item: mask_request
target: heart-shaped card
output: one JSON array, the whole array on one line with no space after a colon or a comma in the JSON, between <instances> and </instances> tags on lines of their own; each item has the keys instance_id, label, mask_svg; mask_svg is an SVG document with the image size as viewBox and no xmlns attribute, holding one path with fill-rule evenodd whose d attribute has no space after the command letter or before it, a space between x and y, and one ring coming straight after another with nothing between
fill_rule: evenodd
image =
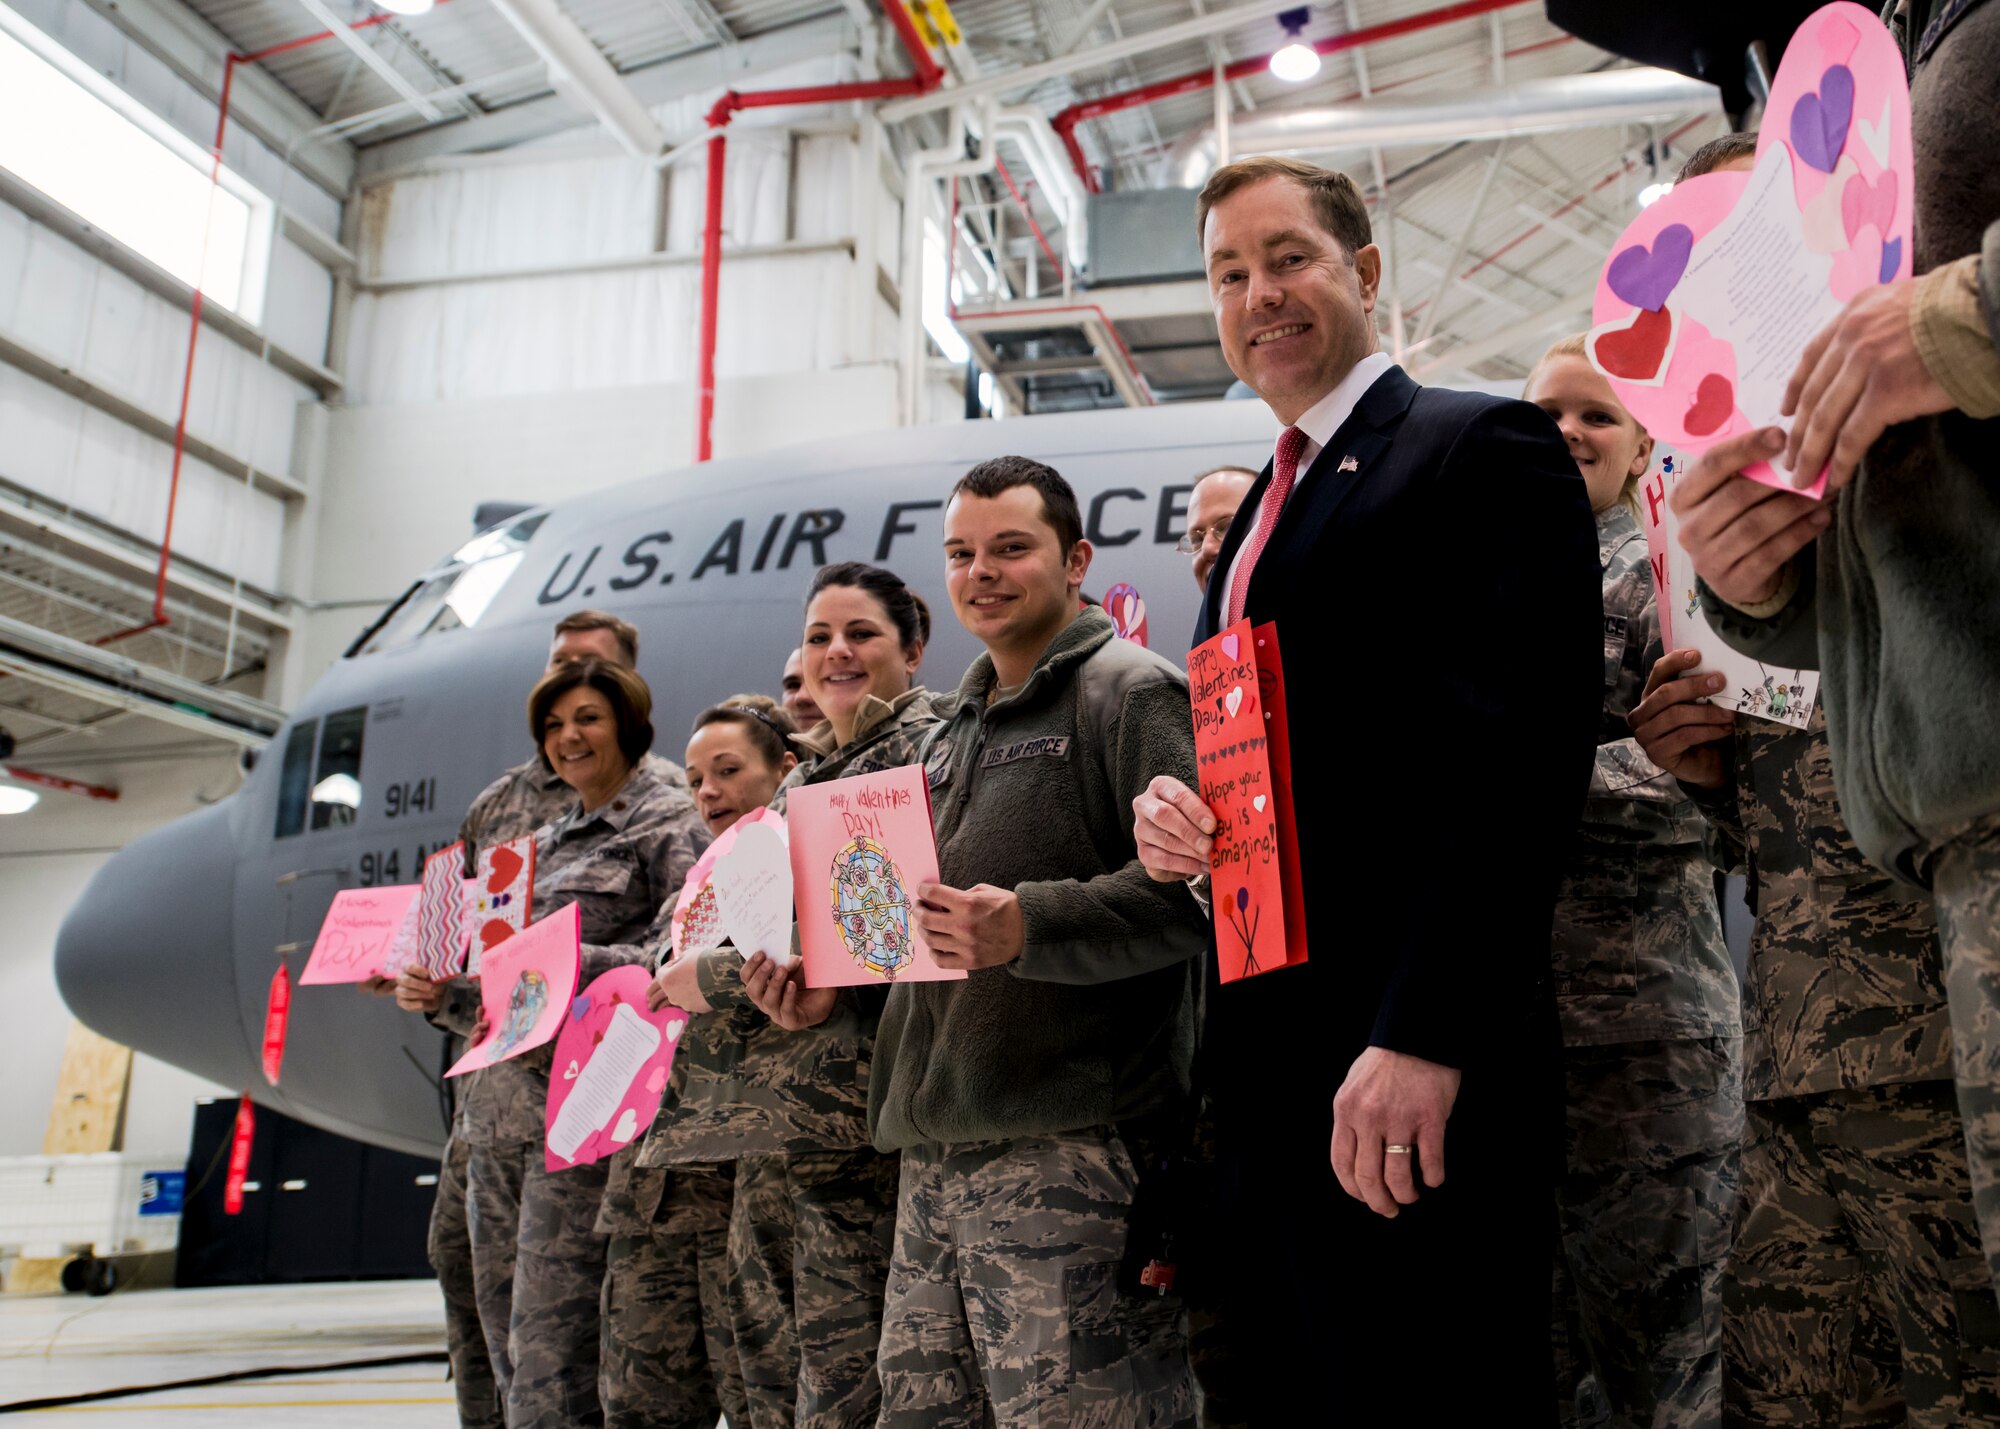
<instances>
[{"instance_id":1,"label":"heart-shaped card","mask_svg":"<svg viewBox=\"0 0 2000 1429\"><path fill-rule=\"evenodd\" d=\"M732 945L746 957L758 951L789 962L794 908L793 887L789 851L782 823L762 820L742 830L727 851L716 861L712 878L723 921Z\"/></svg>"},{"instance_id":2,"label":"heart-shaped card","mask_svg":"<svg viewBox=\"0 0 2000 1429\"><path fill-rule=\"evenodd\" d=\"M546 1110L545 1166L551 1172L598 1161L625 1148L641 1137L657 1115L688 1013L670 1005L649 1012L646 991L652 979L646 968L630 964L602 974L574 999L555 1042L554 1067L563 1069L551 1077Z\"/></svg>"},{"instance_id":3,"label":"heart-shaped card","mask_svg":"<svg viewBox=\"0 0 2000 1429\"><path fill-rule=\"evenodd\" d=\"M1637 420L1657 439L1693 455L1728 437L1788 421L1781 412L1785 389L1809 341L1860 291L1910 274L1912 161L1908 87L1898 46L1877 18L1859 5L1838 0L1809 16L1786 48L1765 113L1752 172L1707 174L1678 185L1640 214L1619 238L1600 278L1586 351ZM1759 462L1744 473L1768 485L1792 490L1788 474ZM1805 493L1824 493L1824 472Z\"/></svg>"}]
</instances>

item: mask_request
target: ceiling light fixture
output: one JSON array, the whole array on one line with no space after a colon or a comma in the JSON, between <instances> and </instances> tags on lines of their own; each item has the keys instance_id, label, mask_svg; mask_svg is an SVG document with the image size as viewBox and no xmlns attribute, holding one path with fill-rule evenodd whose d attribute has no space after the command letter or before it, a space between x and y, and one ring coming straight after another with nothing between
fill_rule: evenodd
<instances>
[{"instance_id":1,"label":"ceiling light fixture","mask_svg":"<svg viewBox=\"0 0 2000 1429\"><path fill-rule=\"evenodd\" d=\"M404 16L414 16L424 14L433 8L435 0L373 0L379 8Z\"/></svg>"},{"instance_id":2,"label":"ceiling light fixture","mask_svg":"<svg viewBox=\"0 0 2000 1429\"><path fill-rule=\"evenodd\" d=\"M23 813L34 807L39 802L39 795L31 790L10 785L0 786L0 816Z\"/></svg>"},{"instance_id":3,"label":"ceiling light fixture","mask_svg":"<svg viewBox=\"0 0 2000 1429\"><path fill-rule=\"evenodd\" d=\"M1272 54L1268 67L1275 78L1291 83L1302 83L1317 75L1321 67L1320 56L1313 48L1301 41L1300 35L1309 18L1309 7L1300 7L1279 13L1277 19L1291 41Z\"/></svg>"}]
</instances>

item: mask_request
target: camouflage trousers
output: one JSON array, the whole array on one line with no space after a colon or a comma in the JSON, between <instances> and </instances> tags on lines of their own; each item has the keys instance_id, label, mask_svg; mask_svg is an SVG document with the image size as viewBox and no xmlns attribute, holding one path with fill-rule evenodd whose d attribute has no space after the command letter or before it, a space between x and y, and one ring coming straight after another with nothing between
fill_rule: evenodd
<instances>
[{"instance_id":1,"label":"camouflage trousers","mask_svg":"<svg viewBox=\"0 0 2000 1429\"><path fill-rule=\"evenodd\" d=\"M480 1311L504 1399L508 1429L566 1429L603 1423L597 1390L600 1297L605 1265L605 1239L593 1230L609 1168L603 1163L548 1173L540 1139L524 1144L472 1148L468 1167L470 1240ZM511 1298L502 1299L511 1280Z\"/></svg>"},{"instance_id":2,"label":"camouflage trousers","mask_svg":"<svg viewBox=\"0 0 2000 1429\"><path fill-rule=\"evenodd\" d=\"M454 1136L448 1140L441 1163L427 1240L428 1258L438 1277L445 1305L447 1345L462 1429L504 1429L504 1415L479 1309L468 1224L467 1183L468 1148ZM505 1290L511 1295L511 1272Z\"/></svg>"},{"instance_id":3,"label":"camouflage trousers","mask_svg":"<svg viewBox=\"0 0 2000 1429\"><path fill-rule=\"evenodd\" d=\"M1565 1174L1557 1192L1562 1240L1556 1274L1558 1405L1563 1424L1610 1424L1622 1429L1703 1429L1718 1422L1721 1402L1721 1284L1737 1207L1738 1157L1744 1122L1739 1036L1569 1047L1563 1053L1566 1091ZM1578 1399L1586 1372L1595 1380L1596 1395Z\"/></svg>"},{"instance_id":4,"label":"camouflage trousers","mask_svg":"<svg viewBox=\"0 0 2000 1429\"><path fill-rule=\"evenodd\" d=\"M631 1167L628 1187L647 1228L626 1230L612 1237L601 1297L602 1341L601 1391L608 1429L713 1429L719 1412L726 1413L733 1429L746 1422L742 1381L733 1334L735 1313L727 1253L732 1167L718 1166Z\"/></svg>"},{"instance_id":5,"label":"camouflage trousers","mask_svg":"<svg viewBox=\"0 0 2000 1429\"><path fill-rule=\"evenodd\" d=\"M1131 1296L1121 1288L1120 1268L1138 1184L1134 1155L1111 1127L1055 1135L909 1148L902 1153L894 1250L887 1289L879 1363L883 1401L880 1429L977 1429L992 1424L1053 1429L1167 1429L1195 1423L1184 1314L1177 1297Z\"/></svg>"},{"instance_id":6,"label":"camouflage trousers","mask_svg":"<svg viewBox=\"0 0 2000 1429\"><path fill-rule=\"evenodd\" d=\"M1935 1081L1798 1096L1750 1104L1743 1170L1743 1217L1724 1288L1725 1422L1733 1426L1904 1425L1917 1429L2000 1424L2000 1317L1981 1253L1953 1088Z\"/></svg>"},{"instance_id":7,"label":"camouflage trousers","mask_svg":"<svg viewBox=\"0 0 2000 1429\"><path fill-rule=\"evenodd\" d=\"M854 1151L744 1157L737 1162L736 1196L729 1229L729 1256L738 1291L736 1335L749 1409L743 1429L870 1429L878 1419L881 1397L876 1361L881 1335L883 1301L895 1228L898 1160L869 1148Z\"/></svg>"},{"instance_id":8,"label":"camouflage trousers","mask_svg":"<svg viewBox=\"0 0 2000 1429\"><path fill-rule=\"evenodd\" d=\"M2000 1288L2000 814L1986 818L1936 850L1931 871L1953 1037L1958 1100L1964 1123L1973 1197L1993 1283Z\"/></svg>"}]
</instances>

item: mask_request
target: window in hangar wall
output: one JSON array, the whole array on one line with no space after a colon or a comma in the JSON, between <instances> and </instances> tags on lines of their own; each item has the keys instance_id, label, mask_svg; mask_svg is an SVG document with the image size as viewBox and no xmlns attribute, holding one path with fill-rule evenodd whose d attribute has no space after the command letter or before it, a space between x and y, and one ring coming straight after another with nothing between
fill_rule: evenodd
<instances>
[{"instance_id":1,"label":"window in hangar wall","mask_svg":"<svg viewBox=\"0 0 2000 1429\"><path fill-rule=\"evenodd\" d=\"M225 166L216 185L210 182L212 156L0 2L0 166L177 278L201 287L206 298L253 322L261 320L274 214L270 200Z\"/></svg>"}]
</instances>

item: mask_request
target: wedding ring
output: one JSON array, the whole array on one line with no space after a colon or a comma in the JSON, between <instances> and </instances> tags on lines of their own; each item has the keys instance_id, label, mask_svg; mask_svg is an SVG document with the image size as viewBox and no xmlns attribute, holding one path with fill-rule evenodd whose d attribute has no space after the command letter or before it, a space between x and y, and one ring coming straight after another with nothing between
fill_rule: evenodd
<instances>
[{"instance_id":1,"label":"wedding ring","mask_svg":"<svg viewBox=\"0 0 2000 1429\"><path fill-rule=\"evenodd\" d=\"M1398 1154L1407 1155L1412 1154L1415 1148L1410 1145L1390 1144L1384 1146L1385 1154Z\"/></svg>"}]
</instances>

